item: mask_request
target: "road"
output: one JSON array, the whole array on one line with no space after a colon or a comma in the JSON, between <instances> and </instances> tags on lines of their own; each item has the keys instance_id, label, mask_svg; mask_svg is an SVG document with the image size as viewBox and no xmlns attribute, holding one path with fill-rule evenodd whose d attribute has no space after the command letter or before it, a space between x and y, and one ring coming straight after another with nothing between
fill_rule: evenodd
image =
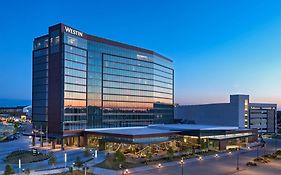
<instances>
[{"instance_id":1,"label":"road","mask_svg":"<svg viewBox=\"0 0 281 175\"><path fill-rule=\"evenodd\" d=\"M276 161L269 164L259 166L250 168L246 166L246 163L251 160L257 156L257 149L251 149L251 150L241 153L239 157L239 166L240 170L238 173L236 169L237 165L237 155L235 154L229 155L225 157L213 158L206 160L191 162L186 162L183 167L183 175L198 175L196 174L205 175L224 175L231 174L248 175L252 174L259 175L279 175L281 171L281 161ZM180 164L172 166L158 168L141 172L135 173L131 174L138 175L144 175L142 174L151 175L182 175L182 170ZM266 139L267 145L264 149L259 148L259 155L263 155L264 153L268 154L274 152L276 148L274 143L277 143L277 146L280 150L281 146L281 140L275 141L270 139Z\"/></svg>"}]
</instances>

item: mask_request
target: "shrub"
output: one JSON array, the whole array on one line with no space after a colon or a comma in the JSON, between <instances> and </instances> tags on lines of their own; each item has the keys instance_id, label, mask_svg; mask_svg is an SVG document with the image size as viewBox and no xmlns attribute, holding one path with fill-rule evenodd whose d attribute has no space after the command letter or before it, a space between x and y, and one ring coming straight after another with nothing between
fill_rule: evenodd
<instances>
[{"instance_id":1,"label":"shrub","mask_svg":"<svg viewBox=\"0 0 281 175\"><path fill-rule=\"evenodd\" d=\"M54 166L57 162L57 160L55 156L53 155L49 158L48 163L48 164Z\"/></svg>"},{"instance_id":2,"label":"shrub","mask_svg":"<svg viewBox=\"0 0 281 175\"><path fill-rule=\"evenodd\" d=\"M89 149L87 148L86 148L83 153L84 153L85 158L86 157L90 157L91 155L91 153Z\"/></svg>"},{"instance_id":3,"label":"shrub","mask_svg":"<svg viewBox=\"0 0 281 175\"><path fill-rule=\"evenodd\" d=\"M255 158L254 161L255 162L265 163L269 163L271 161L269 159L262 157L257 157L259 158Z\"/></svg>"},{"instance_id":4,"label":"shrub","mask_svg":"<svg viewBox=\"0 0 281 175\"><path fill-rule=\"evenodd\" d=\"M254 162L248 162L247 161L246 166L256 166L258 165Z\"/></svg>"},{"instance_id":5,"label":"shrub","mask_svg":"<svg viewBox=\"0 0 281 175\"><path fill-rule=\"evenodd\" d=\"M174 155L174 149L173 151L172 147L169 147L167 151L167 155L169 156L169 159L172 159Z\"/></svg>"},{"instance_id":6,"label":"shrub","mask_svg":"<svg viewBox=\"0 0 281 175\"><path fill-rule=\"evenodd\" d=\"M279 150L274 153L281 156L281 150Z\"/></svg>"},{"instance_id":7,"label":"shrub","mask_svg":"<svg viewBox=\"0 0 281 175\"><path fill-rule=\"evenodd\" d=\"M12 166L10 165L6 165L4 173L4 175L8 175L15 174L15 172Z\"/></svg>"},{"instance_id":8,"label":"shrub","mask_svg":"<svg viewBox=\"0 0 281 175\"><path fill-rule=\"evenodd\" d=\"M126 157L121 151L117 150L115 153L115 159L118 163L122 163L126 161Z\"/></svg>"},{"instance_id":9,"label":"shrub","mask_svg":"<svg viewBox=\"0 0 281 175\"><path fill-rule=\"evenodd\" d=\"M81 157L77 156L75 162L74 162L76 167L81 168L83 164L83 163L80 158Z\"/></svg>"}]
</instances>

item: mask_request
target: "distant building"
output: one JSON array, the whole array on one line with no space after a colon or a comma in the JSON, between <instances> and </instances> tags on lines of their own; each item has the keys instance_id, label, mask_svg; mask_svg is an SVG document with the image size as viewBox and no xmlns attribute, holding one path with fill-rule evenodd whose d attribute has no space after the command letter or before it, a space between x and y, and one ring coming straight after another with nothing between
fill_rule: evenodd
<instances>
[{"instance_id":1,"label":"distant building","mask_svg":"<svg viewBox=\"0 0 281 175\"><path fill-rule=\"evenodd\" d=\"M240 128L246 128L257 129L261 133L273 133L277 132L277 104L250 103L249 99L249 95L230 95L230 103L203 104L195 105L178 105L175 109L175 119L182 119L185 123L205 124L209 125L232 126L237 126Z\"/></svg>"},{"instance_id":2,"label":"distant building","mask_svg":"<svg viewBox=\"0 0 281 175\"><path fill-rule=\"evenodd\" d=\"M23 108L23 112L27 115L25 116L31 117L32 115L32 106L27 106Z\"/></svg>"},{"instance_id":3,"label":"distant building","mask_svg":"<svg viewBox=\"0 0 281 175\"><path fill-rule=\"evenodd\" d=\"M14 107L0 107L0 114L4 114L12 116L19 117L22 115L26 115L25 114L23 111L23 109L27 106L18 106Z\"/></svg>"}]
</instances>

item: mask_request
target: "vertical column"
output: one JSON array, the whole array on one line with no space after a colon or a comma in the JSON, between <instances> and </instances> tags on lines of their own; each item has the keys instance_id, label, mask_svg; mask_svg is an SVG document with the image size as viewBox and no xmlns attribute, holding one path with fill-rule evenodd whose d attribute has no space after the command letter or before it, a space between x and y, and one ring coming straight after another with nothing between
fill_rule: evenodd
<instances>
[{"instance_id":1,"label":"vertical column","mask_svg":"<svg viewBox=\"0 0 281 175\"><path fill-rule=\"evenodd\" d=\"M64 139L62 137L61 142L61 150L64 150Z\"/></svg>"},{"instance_id":2,"label":"vertical column","mask_svg":"<svg viewBox=\"0 0 281 175\"><path fill-rule=\"evenodd\" d=\"M78 136L78 147L81 147L80 138L80 136Z\"/></svg>"},{"instance_id":3,"label":"vertical column","mask_svg":"<svg viewBox=\"0 0 281 175\"><path fill-rule=\"evenodd\" d=\"M40 147L43 147L43 138L41 136L40 141Z\"/></svg>"},{"instance_id":4,"label":"vertical column","mask_svg":"<svg viewBox=\"0 0 281 175\"><path fill-rule=\"evenodd\" d=\"M35 136L33 134L32 139L32 146L35 146Z\"/></svg>"},{"instance_id":5,"label":"vertical column","mask_svg":"<svg viewBox=\"0 0 281 175\"><path fill-rule=\"evenodd\" d=\"M55 149L56 139L51 141L52 145L52 149Z\"/></svg>"}]
</instances>

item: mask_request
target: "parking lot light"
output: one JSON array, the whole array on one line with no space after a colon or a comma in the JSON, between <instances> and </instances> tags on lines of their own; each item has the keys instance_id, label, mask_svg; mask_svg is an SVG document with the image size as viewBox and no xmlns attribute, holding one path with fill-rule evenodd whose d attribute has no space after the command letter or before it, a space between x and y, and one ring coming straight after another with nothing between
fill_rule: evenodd
<instances>
[{"instance_id":1,"label":"parking lot light","mask_svg":"<svg viewBox=\"0 0 281 175\"><path fill-rule=\"evenodd\" d=\"M181 171L182 175L185 174L183 172L183 168L184 162L183 157L180 162L181 167Z\"/></svg>"},{"instance_id":2,"label":"parking lot light","mask_svg":"<svg viewBox=\"0 0 281 175\"><path fill-rule=\"evenodd\" d=\"M159 163L157 167L160 168L162 167L161 163Z\"/></svg>"}]
</instances>

